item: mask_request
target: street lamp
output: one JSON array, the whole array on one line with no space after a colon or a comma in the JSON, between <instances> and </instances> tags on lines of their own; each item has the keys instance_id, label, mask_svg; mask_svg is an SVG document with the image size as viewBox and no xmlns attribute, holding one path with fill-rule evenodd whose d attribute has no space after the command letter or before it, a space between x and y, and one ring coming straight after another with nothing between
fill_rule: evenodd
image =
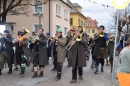
<instances>
[{"instance_id":1,"label":"street lamp","mask_svg":"<svg viewBox=\"0 0 130 86\"><path fill-rule=\"evenodd\" d=\"M114 52L113 63L112 75L111 86L113 86L114 82L114 78L115 64L115 57L116 49L117 35L118 26L119 16L119 9L123 9L127 7L129 4L130 0L125 0L125 3L124 0L117 0L119 1L115 0L111 0L112 5L117 9L117 13L116 24L116 32L115 41L114 46L115 44L114 48ZM122 3L122 1L123 1L123 2Z\"/></svg>"},{"instance_id":2,"label":"street lamp","mask_svg":"<svg viewBox=\"0 0 130 86\"><path fill-rule=\"evenodd\" d=\"M39 28L42 27L41 23L41 19L43 16L43 14L39 12L38 11L37 15L39 18Z\"/></svg>"}]
</instances>

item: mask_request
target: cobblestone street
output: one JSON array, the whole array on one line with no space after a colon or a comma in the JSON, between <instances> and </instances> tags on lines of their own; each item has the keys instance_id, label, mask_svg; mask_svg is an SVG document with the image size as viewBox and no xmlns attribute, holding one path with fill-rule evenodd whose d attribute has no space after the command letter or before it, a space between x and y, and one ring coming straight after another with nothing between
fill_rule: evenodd
<instances>
[{"instance_id":1,"label":"cobblestone street","mask_svg":"<svg viewBox=\"0 0 130 86\"><path fill-rule=\"evenodd\" d=\"M47 66L46 67L44 73L44 77L40 78L37 78L33 79L30 77L34 74L31 72L32 66L32 65L28 68L26 68L26 70L25 77L20 77L19 75L19 71L12 71L14 72L10 75L7 74L8 70L7 68L5 69L3 69L2 74L0 77L0 86L110 86L111 82L111 72L110 68L111 68L109 64L109 66L105 66L104 69L104 73L101 73L99 69L99 74L95 75L94 73L94 69L92 69L90 68L91 62L91 58L90 61L87 61L87 67L84 68L83 80L77 80L77 82L73 84L70 84L69 82L71 79L71 68L68 68L67 65L67 61L64 63L62 77L60 81L55 81L56 72L51 71L51 70L53 67L51 60L50 58L50 64ZM115 86L118 86L117 81L115 78ZM115 64L116 70L118 65L117 62L117 58L116 60L116 66ZM99 68L100 70L100 67Z\"/></svg>"}]
</instances>

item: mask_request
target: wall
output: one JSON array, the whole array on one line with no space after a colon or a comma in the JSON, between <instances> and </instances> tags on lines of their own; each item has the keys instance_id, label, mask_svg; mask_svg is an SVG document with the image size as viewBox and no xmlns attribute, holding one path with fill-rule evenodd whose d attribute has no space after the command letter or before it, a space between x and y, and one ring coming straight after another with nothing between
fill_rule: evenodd
<instances>
[{"instance_id":1,"label":"wall","mask_svg":"<svg viewBox=\"0 0 130 86\"><path fill-rule=\"evenodd\" d=\"M70 12L70 8L60 1L56 0L58 1L51 1L51 33L53 37L56 33L56 25L62 26L61 27L61 28L63 32L63 36L66 36L64 35L65 31L64 33L64 27L67 27L69 30L69 22L70 14L69 16ZM61 16L60 17L56 15L56 4L59 4L61 7ZM68 11L68 20L64 19L64 9L67 9Z\"/></svg>"},{"instance_id":2,"label":"wall","mask_svg":"<svg viewBox=\"0 0 130 86\"><path fill-rule=\"evenodd\" d=\"M14 26L14 32L13 37L16 38L17 38L17 34L18 30L22 30L22 27L26 27L30 32L34 31L34 24L39 24L39 17L38 16L33 14L33 8L35 7L29 6L29 8L27 10L29 11L28 15L29 13L29 16L22 15L16 16L17 15L13 16L9 16L8 14L7 18L7 22L15 22L16 24ZM41 20L41 24L42 24L44 29L44 33L48 32L49 28L49 14L48 16L49 11L48 6L49 6L47 2L46 4L43 4L43 18ZM27 37L31 36L31 32L30 34L27 34Z\"/></svg>"}]
</instances>

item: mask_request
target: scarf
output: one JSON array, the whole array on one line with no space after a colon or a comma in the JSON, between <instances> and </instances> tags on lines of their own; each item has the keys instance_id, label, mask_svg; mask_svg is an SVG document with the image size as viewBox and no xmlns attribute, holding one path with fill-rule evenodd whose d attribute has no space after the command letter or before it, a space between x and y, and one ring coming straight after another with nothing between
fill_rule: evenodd
<instances>
[{"instance_id":1,"label":"scarf","mask_svg":"<svg viewBox=\"0 0 130 86\"><path fill-rule=\"evenodd\" d=\"M20 42L25 38L25 35L23 35L23 36L19 38L19 46L21 46Z\"/></svg>"}]
</instances>

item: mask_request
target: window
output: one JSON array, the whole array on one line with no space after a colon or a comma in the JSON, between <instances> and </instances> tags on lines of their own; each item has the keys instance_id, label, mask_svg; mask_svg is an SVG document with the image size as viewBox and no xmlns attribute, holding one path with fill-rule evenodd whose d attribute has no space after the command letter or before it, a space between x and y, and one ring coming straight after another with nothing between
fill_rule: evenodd
<instances>
[{"instance_id":1,"label":"window","mask_svg":"<svg viewBox=\"0 0 130 86\"><path fill-rule=\"evenodd\" d=\"M87 21L86 26L89 26L91 24L88 22Z\"/></svg>"},{"instance_id":2,"label":"window","mask_svg":"<svg viewBox=\"0 0 130 86\"><path fill-rule=\"evenodd\" d=\"M42 2L34 2L34 5L37 5L35 6L34 7L34 13L38 13L38 12L42 13L43 12L42 9L43 11L43 6Z\"/></svg>"},{"instance_id":3,"label":"window","mask_svg":"<svg viewBox=\"0 0 130 86\"><path fill-rule=\"evenodd\" d=\"M81 21L81 25L83 28L83 21Z\"/></svg>"},{"instance_id":4,"label":"window","mask_svg":"<svg viewBox=\"0 0 130 86\"><path fill-rule=\"evenodd\" d=\"M66 37L67 33L67 27L64 27L64 34Z\"/></svg>"},{"instance_id":5,"label":"window","mask_svg":"<svg viewBox=\"0 0 130 86\"><path fill-rule=\"evenodd\" d=\"M95 30L92 30L92 33L95 33Z\"/></svg>"},{"instance_id":6,"label":"window","mask_svg":"<svg viewBox=\"0 0 130 86\"><path fill-rule=\"evenodd\" d=\"M90 33L90 30L86 30L87 33Z\"/></svg>"},{"instance_id":7,"label":"window","mask_svg":"<svg viewBox=\"0 0 130 86\"><path fill-rule=\"evenodd\" d=\"M61 16L61 6L57 4L56 5L56 15Z\"/></svg>"},{"instance_id":8,"label":"window","mask_svg":"<svg viewBox=\"0 0 130 86\"><path fill-rule=\"evenodd\" d=\"M80 26L80 19L78 19L78 26Z\"/></svg>"},{"instance_id":9,"label":"window","mask_svg":"<svg viewBox=\"0 0 130 86\"><path fill-rule=\"evenodd\" d=\"M68 10L64 9L64 18L67 19L68 19Z\"/></svg>"},{"instance_id":10,"label":"window","mask_svg":"<svg viewBox=\"0 0 130 86\"><path fill-rule=\"evenodd\" d=\"M62 26L56 25L56 30L60 28Z\"/></svg>"},{"instance_id":11,"label":"window","mask_svg":"<svg viewBox=\"0 0 130 86\"><path fill-rule=\"evenodd\" d=\"M73 18L70 18L70 25L73 25Z\"/></svg>"},{"instance_id":12,"label":"window","mask_svg":"<svg viewBox=\"0 0 130 86\"><path fill-rule=\"evenodd\" d=\"M14 27L12 26L10 26L10 31L13 32L14 31Z\"/></svg>"},{"instance_id":13,"label":"window","mask_svg":"<svg viewBox=\"0 0 130 86\"><path fill-rule=\"evenodd\" d=\"M38 31L39 27L44 27L42 26L43 25L39 26L39 24L34 24L34 30L37 35L38 33Z\"/></svg>"}]
</instances>

